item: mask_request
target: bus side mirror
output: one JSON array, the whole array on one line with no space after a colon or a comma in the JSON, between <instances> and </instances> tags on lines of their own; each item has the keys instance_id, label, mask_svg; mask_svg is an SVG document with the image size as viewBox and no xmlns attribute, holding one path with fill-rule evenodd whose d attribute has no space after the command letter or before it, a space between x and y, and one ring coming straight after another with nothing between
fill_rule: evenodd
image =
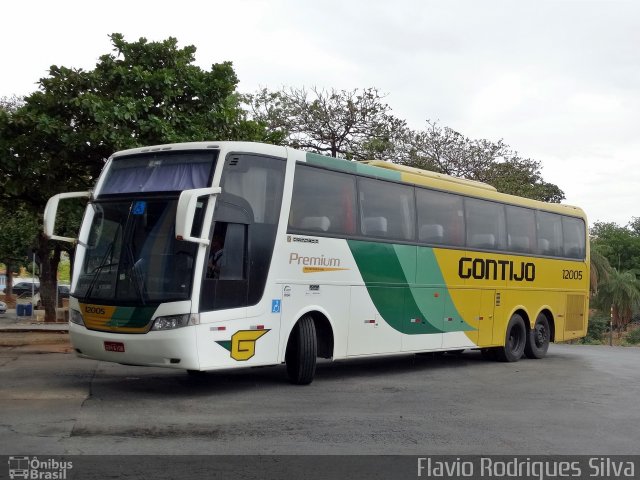
<instances>
[{"instance_id":1,"label":"bus side mirror","mask_svg":"<svg viewBox=\"0 0 640 480\"><path fill-rule=\"evenodd\" d=\"M56 217L59 201L63 199L78 198L90 198L92 192L88 191L81 192L77 192L63 193L55 195L48 200L44 213L44 233L46 237L52 240L58 240L72 243L76 243L76 238L58 236L54 234Z\"/></svg>"},{"instance_id":2,"label":"bus side mirror","mask_svg":"<svg viewBox=\"0 0 640 480\"><path fill-rule=\"evenodd\" d=\"M176 224L175 231L176 239L179 240L208 245L210 242L208 238L202 238L192 237L191 234L198 198L203 196L221 194L221 187L209 187L197 189L186 190L181 193L179 198L176 213Z\"/></svg>"}]
</instances>

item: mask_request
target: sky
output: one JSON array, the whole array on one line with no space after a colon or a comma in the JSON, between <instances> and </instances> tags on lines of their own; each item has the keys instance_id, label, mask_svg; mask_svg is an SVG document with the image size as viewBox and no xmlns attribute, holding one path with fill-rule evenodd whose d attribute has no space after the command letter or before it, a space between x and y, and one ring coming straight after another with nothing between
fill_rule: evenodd
<instances>
[{"instance_id":1,"label":"sky","mask_svg":"<svg viewBox=\"0 0 640 480\"><path fill-rule=\"evenodd\" d=\"M423 128L428 118L472 138L501 139L523 157L541 161L543 179L558 185L566 194L566 203L583 207L591 222L604 221L625 225L634 217L640 217L640 1L632 0L392 0L233 0L183 1L113 0L100 3L70 0L25 0L4 3L0 42L3 62L0 68L0 97L30 94L52 64L92 70L99 56L112 51L109 33L120 32L131 42L141 37L159 41L173 35L181 46L196 45L196 64L208 70L213 63L231 61L240 80L239 91L250 94L259 88L310 87L345 89L376 87L383 93L394 114L415 129Z\"/></svg>"}]
</instances>

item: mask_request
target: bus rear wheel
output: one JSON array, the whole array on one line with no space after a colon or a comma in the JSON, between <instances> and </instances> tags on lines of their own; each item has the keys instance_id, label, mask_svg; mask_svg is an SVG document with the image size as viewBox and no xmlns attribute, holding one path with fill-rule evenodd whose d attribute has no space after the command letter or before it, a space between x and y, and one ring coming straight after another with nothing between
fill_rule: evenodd
<instances>
[{"instance_id":1,"label":"bus rear wheel","mask_svg":"<svg viewBox=\"0 0 640 480\"><path fill-rule=\"evenodd\" d=\"M543 314L539 314L533 329L528 334L525 349L525 354L528 358L535 359L541 359L546 355L550 341L550 328L548 318Z\"/></svg>"},{"instance_id":2,"label":"bus rear wheel","mask_svg":"<svg viewBox=\"0 0 640 480\"><path fill-rule=\"evenodd\" d=\"M497 359L504 362L516 362L521 358L524 352L527 341L526 328L524 320L519 314L514 314L510 320L506 330L505 343L504 347L501 347L496 350Z\"/></svg>"},{"instance_id":3,"label":"bus rear wheel","mask_svg":"<svg viewBox=\"0 0 640 480\"><path fill-rule=\"evenodd\" d=\"M310 315L304 315L298 322L294 328L289 339L285 356L286 367L289 379L293 384L306 385L312 382L315 372L317 356L317 342L315 326L313 319Z\"/></svg>"}]
</instances>

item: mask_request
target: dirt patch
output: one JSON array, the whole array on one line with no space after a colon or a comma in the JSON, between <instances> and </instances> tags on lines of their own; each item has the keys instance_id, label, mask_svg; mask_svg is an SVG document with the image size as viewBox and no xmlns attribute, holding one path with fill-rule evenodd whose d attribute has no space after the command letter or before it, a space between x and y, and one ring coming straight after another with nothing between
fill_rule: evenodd
<instances>
[{"instance_id":1,"label":"dirt patch","mask_svg":"<svg viewBox=\"0 0 640 480\"><path fill-rule=\"evenodd\" d=\"M73 351L69 339L68 333L64 332L0 332L0 349L7 349L16 350L27 353L68 353Z\"/></svg>"}]
</instances>

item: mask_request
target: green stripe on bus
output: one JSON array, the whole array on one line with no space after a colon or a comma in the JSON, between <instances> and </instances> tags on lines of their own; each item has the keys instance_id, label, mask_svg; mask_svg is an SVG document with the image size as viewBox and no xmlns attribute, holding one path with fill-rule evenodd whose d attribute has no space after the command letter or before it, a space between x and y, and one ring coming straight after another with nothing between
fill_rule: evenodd
<instances>
[{"instance_id":1,"label":"green stripe on bus","mask_svg":"<svg viewBox=\"0 0 640 480\"><path fill-rule=\"evenodd\" d=\"M431 248L351 240L347 241L353 255L368 292L376 308L384 320L394 329L405 334L423 334L474 330L460 316L448 293L436 259ZM420 278L429 278L429 286L415 285L418 248L420 248ZM438 289L442 289L445 295L433 295ZM445 312L453 321L444 321ZM417 318L420 322L410 322Z\"/></svg>"},{"instance_id":2,"label":"green stripe on bus","mask_svg":"<svg viewBox=\"0 0 640 480\"><path fill-rule=\"evenodd\" d=\"M151 319L157 308L157 305L153 306L141 307L117 307L112 317L109 321L106 326L114 327L140 328L147 325Z\"/></svg>"}]
</instances>

